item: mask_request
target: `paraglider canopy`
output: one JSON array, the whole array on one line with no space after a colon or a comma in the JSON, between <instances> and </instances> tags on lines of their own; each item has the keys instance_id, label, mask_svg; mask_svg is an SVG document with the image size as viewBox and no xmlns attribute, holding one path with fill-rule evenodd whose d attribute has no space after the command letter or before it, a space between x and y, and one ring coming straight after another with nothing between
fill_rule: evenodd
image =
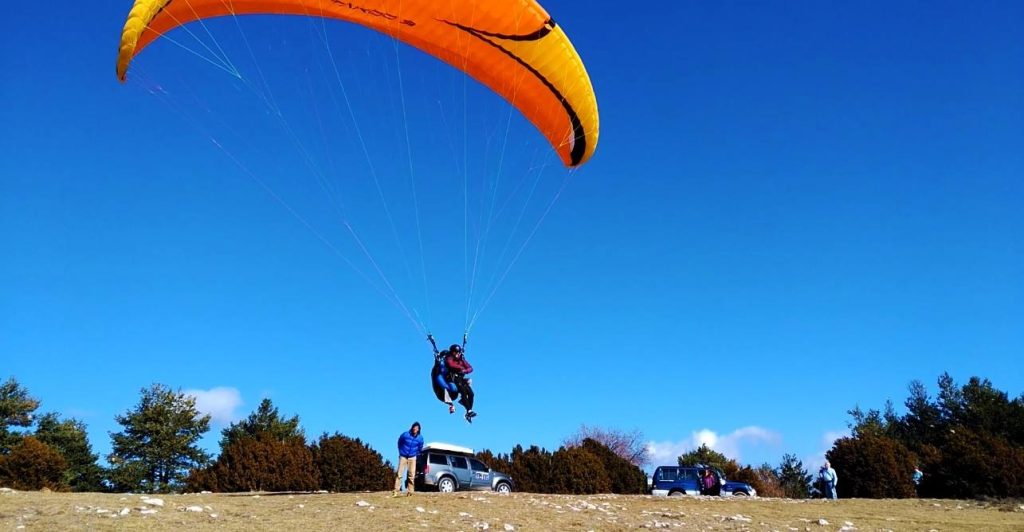
<instances>
[{"instance_id":1,"label":"paraglider canopy","mask_svg":"<svg viewBox=\"0 0 1024 532\"><path fill-rule=\"evenodd\" d=\"M580 166L592 156L597 145L599 120L596 100L589 77L580 58L565 33L536 1L482 2L471 0L436 1L432 0L361 0L357 2L304 0L135 0L123 30L117 63L117 76L124 82L130 62L145 47L171 30L190 22L214 17L253 14L299 15L337 19L362 25L383 33L432 55L465 72L508 100L543 134L566 166Z\"/></svg>"}]
</instances>

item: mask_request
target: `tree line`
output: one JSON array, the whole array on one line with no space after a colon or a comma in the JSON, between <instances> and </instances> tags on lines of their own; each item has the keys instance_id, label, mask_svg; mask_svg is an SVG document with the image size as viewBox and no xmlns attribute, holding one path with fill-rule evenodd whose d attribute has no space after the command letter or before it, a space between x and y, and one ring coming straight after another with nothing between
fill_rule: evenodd
<instances>
[{"instance_id":1,"label":"tree line","mask_svg":"<svg viewBox=\"0 0 1024 532\"><path fill-rule=\"evenodd\" d=\"M112 449L103 467L90 447L84 422L52 412L34 415L41 403L11 377L0 386L0 485L20 489L133 492L207 491L224 492L265 491L376 491L390 489L395 471L390 461L363 441L337 432L307 439L297 416L283 416L268 398L248 417L223 428L216 459L197 446L200 438L209 431L210 417L197 411L194 398L159 383L141 390L139 404L115 418L123 430L110 434ZM840 475L839 496L877 498L923 496L941 498L1024 497L1024 395L1011 399L987 380L973 378L960 387L946 373L938 378L938 395L932 399L919 381L910 383L905 414L898 415L890 401L883 410L849 410L851 435L837 440L825 455ZM642 468L650 462L642 432L583 426L553 451L536 446L517 445L507 453L482 450L476 456L488 466L513 476L518 491L575 494L607 493L638 494L648 492L647 476ZM750 483L761 496L807 498L814 478L795 455L785 453L779 464L745 465L703 445L676 458L679 465L713 466L729 479ZM925 472L919 487L912 481L915 466Z\"/></svg>"}]
</instances>

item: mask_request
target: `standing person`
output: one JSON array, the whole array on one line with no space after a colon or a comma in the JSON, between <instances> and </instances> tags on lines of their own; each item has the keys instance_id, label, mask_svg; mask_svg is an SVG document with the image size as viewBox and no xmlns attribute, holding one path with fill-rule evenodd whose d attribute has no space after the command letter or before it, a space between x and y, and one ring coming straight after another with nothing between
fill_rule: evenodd
<instances>
[{"instance_id":1,"label":"standing person","mask_svg":"<svg viewBox=\"0 0 1024 532\"><path fill-rule=\"evenodd\" d=\"M423 439L420 433L421 426L419 422L414 422L408 431L401 434L398 439L398 450L400 456L395 484L392 497L399 497L402 486L403 474L407 476L405 491L406 495L410 495L415 492L416 459L423 446Z\"/></svg>"},{"instance_id":2,"label":"standing person","mask_svg":"<svg viewBox=\"0 0 1024 532\"><path fill-rule=\"evenodd\" d=\"M715 489L717 482L715 476L711 473L710 469L705 468L703 471L701 481L701 495L715 495Z\"/></svg>"},{"instance_id":3,"label":"standing person","mask_svg":"<svg viewBox=\"0 0 1024 532\"><path fill-rule=\"evenodd\" d=\"M826 460L819 470L819 479L822 485L823 497L830 499L837 499L837 495L836 488L838 479L835 470L830 466L830 462Z\"/></svg>"},{"instance_id":4,"label":"standing person","mask_svg":"<svg viewBox=\"0 0 1024 532\"><path fill-rule=\"evenodd\" d=\"M445 359L445 363L449 378L456 386L460 396L459 403L463 405L466 410L465 418L468 422L472 423L473 418L478 414L473 410L474 394L472 387L472 381L466 376L474 370L465 358L463 348L457 344L452 344L448 350L449 354Z\"/></svg>"}]
</instances>

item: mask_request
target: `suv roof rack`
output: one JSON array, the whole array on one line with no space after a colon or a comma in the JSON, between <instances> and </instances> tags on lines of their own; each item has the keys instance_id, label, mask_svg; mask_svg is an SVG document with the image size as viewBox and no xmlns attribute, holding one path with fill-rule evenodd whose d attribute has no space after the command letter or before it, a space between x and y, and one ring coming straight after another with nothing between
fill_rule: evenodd
<instances>
[{"instance_id":1,"label":"suv roof rack","mask_svg":"<svg viewBox=\"0 0 1024 532\"><path fill-rule=\"evenodd\" d=\"M423 446L424 451L432 450L465 454L470 455L475 455L473 449L466 447L459 446L442 442L430 442Z\"/></svg>"}]
</instances>

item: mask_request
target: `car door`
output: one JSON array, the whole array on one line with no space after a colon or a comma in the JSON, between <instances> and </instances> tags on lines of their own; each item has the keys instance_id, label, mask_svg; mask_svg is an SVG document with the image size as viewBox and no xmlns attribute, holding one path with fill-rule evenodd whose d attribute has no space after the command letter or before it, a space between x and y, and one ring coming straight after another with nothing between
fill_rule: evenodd
<instances>
[{"instance_id":1,"label":"car door","mask_svg":"<svg viewBox=\"0 0 1024 532\"><path fill-rule=\"evenodd\" d=\"M698 468L686 467L680 469L678 482L689 495L699 495L701 491L700 488L700 480Z\"/></svg>"},{"instance_id":2,"label":"car door","mask_svg":"<svg viewBox=\"0 0 1024 532\"><path fill-rule=\"evenodd\" d=\"M459 484L459 489L470 489L472 486L472 476L467 457L451 455L449 457L453 475L454 473Z\"/></svg>"},{"instance_id":3,"label":"car door","mask_svg":"<svg viewBox=\"0 0 1024 532\"><path fill-rule=\"evenodd\" d=\"M469 460L472 477L471 489L478 490L488 490L492 489L492 476L490 468L477 459L471 458Z\"/></svg>"}]
</instances>

